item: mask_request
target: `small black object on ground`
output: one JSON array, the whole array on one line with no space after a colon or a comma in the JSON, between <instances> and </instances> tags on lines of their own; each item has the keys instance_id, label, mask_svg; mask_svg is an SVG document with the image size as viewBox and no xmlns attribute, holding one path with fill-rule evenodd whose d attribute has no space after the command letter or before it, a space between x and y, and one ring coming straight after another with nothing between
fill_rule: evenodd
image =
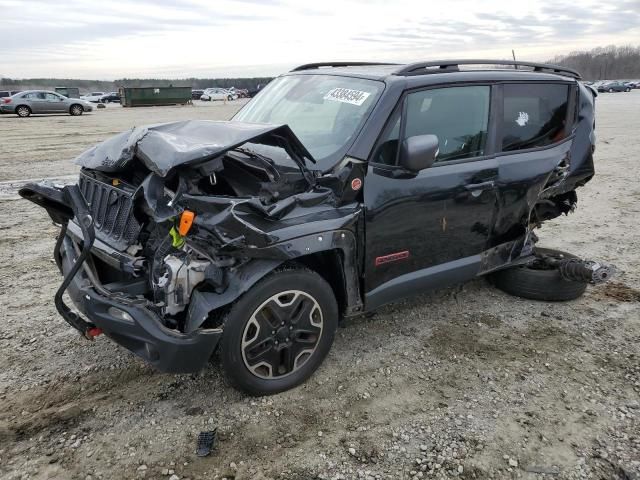
<instances>
[{"instance_id":1,"label":"small black object on ground","mask_svg":"<svg viewBox=\"0 0 640 480\"><path fill-rule=\"evenodd\" d=\"M216 437L217 429L210 431L204 431L199 434L197 442L197 447L196 454L201 457L208 456L211 452L214 447Z\"/></svg>"}]
</instances>

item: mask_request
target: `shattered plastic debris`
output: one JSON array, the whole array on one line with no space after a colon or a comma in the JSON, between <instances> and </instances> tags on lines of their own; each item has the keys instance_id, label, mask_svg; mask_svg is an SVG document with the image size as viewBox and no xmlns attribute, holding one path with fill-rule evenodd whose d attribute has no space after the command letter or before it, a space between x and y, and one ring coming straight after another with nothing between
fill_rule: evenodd
<instances>
[{"instance_id":1,"label":"shattered plastic debris","mask_svg":"<svg viewBox=\"0 0 640 480\"><path fill-rule=\"evenodd\" d=\"M199 434L197 441L197 448L196 452L197 456L202 457L208 456L211 452L215 445L217 429L210 431L204 431Z\"/></svg>"}]
</instances>

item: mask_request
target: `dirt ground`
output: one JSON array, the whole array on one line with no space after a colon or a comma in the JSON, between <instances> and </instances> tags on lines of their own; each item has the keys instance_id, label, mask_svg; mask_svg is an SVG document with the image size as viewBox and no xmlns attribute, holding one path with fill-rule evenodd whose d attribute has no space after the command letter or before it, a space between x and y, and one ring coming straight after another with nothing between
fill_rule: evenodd
<instances>
[{"instance_id":1,"label":"dirt ground","mask_svg":"<svg viewBox=\"0 0 640 480\"><path fill-rule=\"evenodd\" d=\"M56 313L52 298L61 280L51 256L56 232L42 210L15 197L16 180L46 176L63 177L77 172L70 159L95 142L134 125L189 118L228 119L238 104L130 109L111 107L81 117L53 116L19 119L13 116L0 117L0 275L0 477L4 479L187 479L403 479L416 478L513 479L640 479L640 189L638 171L640 152L640 89L630 93L604 94L598 98L597 177L580 191L578 211L547 224L539 232L542 244L618 265L619 273L614 283L589 289L580 300L563 303L534 302L506 296L482 279L382 308L375 316L353 320L340 329L328 359L310 381L295 390L263 399L244 396L225 384L216 360L198 375L171 375L158 373L102 336L92 343L80 339ZM197 434L218 427L218 442L213 455L201 459L194 454Z\"/></svg>"}]
</instances>

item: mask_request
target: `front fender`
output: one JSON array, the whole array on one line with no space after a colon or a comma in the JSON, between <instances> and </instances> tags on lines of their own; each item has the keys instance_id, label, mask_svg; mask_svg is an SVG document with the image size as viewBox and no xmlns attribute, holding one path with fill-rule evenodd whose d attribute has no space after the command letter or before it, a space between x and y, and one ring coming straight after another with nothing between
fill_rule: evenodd
<instances>
[{"instance_id":1,"label":"front fender","mask_svg":"<svg viewBox=\"0 0 640 480\"><path fill-rule=\"evenodd\" d=\"M342 263L342 276L344 284L345 297L347 301L346 314L354 313L362 309L362 301L360 293L356 241L354 233L349 230L337 230L317 233L295 238L254 251L254 257L264 256L266 258L255 258L237 268L229 269L227 275L227 287L223 293L208 292L195 289L192 295L187 315L185 327L185 333L190 333L201 327L206 320L210 312L230 304L236 300L260 280L286 262L301 259L306 256L332 250L338 250Z\"/></svg>"}]
</instances>

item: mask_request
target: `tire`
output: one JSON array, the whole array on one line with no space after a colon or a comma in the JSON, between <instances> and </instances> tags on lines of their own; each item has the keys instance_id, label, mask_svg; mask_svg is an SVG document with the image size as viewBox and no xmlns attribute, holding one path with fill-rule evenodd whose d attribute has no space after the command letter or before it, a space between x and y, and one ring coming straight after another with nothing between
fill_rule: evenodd
<instances>
[{"instance_id":1,"label":"tire","mask_svg":"<svg viewBox=\"0 0 640 480\"><path fill-rule=\"evenodd\" d=\"M224 317L223 334L220 345L220 356L225 375L231 385L251 395L270 395L290 389L302 383L310 377L320 365L330 350L338 323L338 307L331 287L321 276L310 270L301 268L276 271L260 281L234 303Z\"/></svg>"},{"instance_id":2,"label":"tire","mask_svg":"<svg viewBox=\"0 0 640 480\"><path fill-rule=\"evenodd\" d=\"M490 279L495 286L506 293L531 300L552 301L566 301L579 298L585 292L587 284L582 282L570 281L563 279L557 269L546 269L538 267L534 264L513 267L498 271L490 275ZM556 250L543 248L535 248L536 255L546 255L561 256L565 258L578 258L568 253Z\"/></svg>"},{"instance_id":3,"label":"tire","mask_svg":"<svg viewBox=\"0 0 640 480\"><path fill-rule=\"evenodd\" d=\"M609 93L613 93L615 91L611 88L609 88L608 91Z\"/></svg>"},{"instance_id":4,"label":"tire","mask_svg":"<svg viewBox=\"0 0 640 480\"><path fill-rule=\"evenodd\" d=\"M32 112L30 108L28 106L24 105L19 105L21 106L16 107L15 112L19 117L21 117L25 118L30 116Z\"/></svg>"},{"instance_id":5,"label":"tire","mask_svg":"<svg viewBox=\"0 0 640 480\"><path fill-rule=\"evenodd\" d=\"M69 111L70 115L75 116L79 116L83 114L84 110L82 106L77 104L75 104L71 106Z\"/></svg>"},{"instance_id":6,"label":"tire","mask_svg":"<svg viewBox=\"0 0 640 480\"><path fill-rule=\"evenodd\" d=\"M233 99L233 98L230 94L227 98L228 101L232 101Z\"/></svg>"},{"instance_id":7,"label":"tire","mask_svg":"<svg viewBox=\"0 0 640 480\"><path fill-rule=\"evenodd\" d=\"M626 88L625 91L625 92L629 92L632 90L630 88Z\"/></svg>"}]
</instances>

